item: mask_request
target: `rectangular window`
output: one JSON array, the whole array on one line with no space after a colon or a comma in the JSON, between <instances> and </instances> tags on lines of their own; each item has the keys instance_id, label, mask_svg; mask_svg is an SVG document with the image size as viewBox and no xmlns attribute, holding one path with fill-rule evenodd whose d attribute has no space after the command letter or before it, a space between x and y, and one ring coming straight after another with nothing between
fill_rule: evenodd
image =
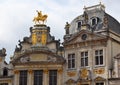
<instances>
[{"instance_id":1,"label":"rectangular window","mask_svg":"<svg viewBox=\"0 0 120 85\"><path fill-rule=\"evenodd\" d=\"M57 85L57 70L50 70L49 73L49 85Z\"/></svg>"},{"instance_id":2,"label":"rectangular window","mask_svg":"<svg viewBox=\"0 0 120 85\"><path fill-rule=\"evenodd\" d=\"M8 85L8 83L1 83L0 85Z\"/></svg>"},{"instance_id":3,"label":"rectangular window","mask_svg":"<svg viewBox=\"0 0 120 85\"><path fill-rule=\"evenodd\" d=\"M68 54L68 68L70 69L75 68L75 54Z\"/></svg>"},{"instance_id":4,"label":"rectangular window","mask_svg":"<svg viewBox=\"0 0 120 85\"><path fill-rule=\"evenodd\" d=\"M102 82L98 83L95 84L97 85L104 85L104 83Z\"/></svg>"},{"instance_id":5,"label":"rectangular window","mask_svg":"<svg viewBox=\"0 0 120 85\"><path fill-rule=\"evenodd\" d=\"M96 50L95 53L95 65L103 65L103 50Z\"/></svg>"},{"instance_id":6,"label":"rectangular window","mask_svg":"<svg viewBox=\"0 0 120 85\"><path fill-rule=\"evenodd\" d=\"M85 52L81 52L81 66L88 66L88 52L87 51Z\"/></svg>"},{"instance_id":7,"label":"rectangular window","mask_svg":"<svg viewBox=\"0 0 120 85\"><path fill-rule=\"evenodd\" d=\"M43 71L41 70L35 70L34 73L34 85L42 85L43 81Z\"/></svg>"},{"instance_id":8,"label":"rectangular window","mask_svg":"<svg viewBox=\"0 0 120 85\"><path fill-rule=\"evenodd\" d=\"M22 70L24 71L20 71L19 84L20 85L27 85L27 70Z\"/></svg>"}]
</instances>

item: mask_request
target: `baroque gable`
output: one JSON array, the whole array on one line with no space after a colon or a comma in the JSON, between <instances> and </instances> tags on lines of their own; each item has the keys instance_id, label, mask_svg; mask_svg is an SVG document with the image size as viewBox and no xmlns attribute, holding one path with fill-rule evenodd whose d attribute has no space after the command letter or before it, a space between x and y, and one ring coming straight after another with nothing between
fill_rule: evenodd
<instances>
[{"instance_id":1,"label":"baroque gable","mask_svg":"<svg viewBox=\"0 0 120 85\"><path fill-rule=\"evenodd\" d=\"M107 39L107 36L99 34L92 32L90 32L86 30L84 30L80 31L80 32L76 34L71 36L68 40L64 42L64 45L73 44L85 42L89 41L87 42L91 41L95 41L105 39Z\"/></svg>"},{"instance_id":2,"label":"baroque gable","mask_svg":"<svg viewBox=\"0 0 120 85\"><path fill-rule=\"evenodd\" d=\"M63 57L58 55L54 53L48 49L48 50L43 49L45 48L41 49L43 48L37 48L39 49L34 50L36 49L32 50L30 50L30 49L25 51L24 53L19 54L14 57L16 58L13 58L12 63L15 64L22 64L33 63L48 64L49 63L50 64L55 63L53 64L57 63L61 63L60 64L64 63L64 61L65 61Z\"/></svg>"}]
</instances>

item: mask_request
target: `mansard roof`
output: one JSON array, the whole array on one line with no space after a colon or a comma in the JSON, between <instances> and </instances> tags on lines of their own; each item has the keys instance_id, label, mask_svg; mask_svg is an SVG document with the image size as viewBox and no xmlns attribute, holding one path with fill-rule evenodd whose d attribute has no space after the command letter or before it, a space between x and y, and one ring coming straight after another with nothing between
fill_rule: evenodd
<instances>
[{"instance_id":1,"label":"mansard roof","mask_svg":"<svg viewBox=\"0 0 120 85\"><path fill-rule=\"evenodd\" d=\"M88 28L91 29L94 27L91 25L91 19L97 17L95 18L99 18L99 22L100 23L96 24L95 29L95 31L97 31L101 29L106 31L110 30L118 34L120 34L120 23L113 17L107 13L105 12L106 11L100 8L98 8L96 7L101 5L102 4L98 5L97 5L90 7L84 8L86 9L83 14L78 16L72 20L72 22L70 24L69 33L72 34L77 33L79 31L77 27L77 23L80 21L82 21L82 25L83 24L87 23L90 27ZM87 16L87 20L85 20L85 16ZM105 17L107 21L105 23ZM107 27L103 26L106 24Z\"/></svg>"}]
</instances>

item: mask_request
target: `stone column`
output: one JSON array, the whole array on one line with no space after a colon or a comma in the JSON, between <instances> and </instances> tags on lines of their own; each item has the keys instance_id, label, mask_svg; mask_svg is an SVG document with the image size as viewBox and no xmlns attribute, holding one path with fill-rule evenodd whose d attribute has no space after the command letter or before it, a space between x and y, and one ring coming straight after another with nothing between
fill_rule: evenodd
<instances>
[{"instance_id":1,"label":"stone column","mask_svg":"<svg viewBox=\"0 0 120 85\"><path fill-rule=\"evenodd\" d=\"M27 85L33 85L33 80L32 75L33 77L33 70L29 69L31 70L28 70L28 74Z\"/></svg>"},{"instance_id":2,"label":"stone column","mask_svg":"<svg viewBox=\"0 0 120 85\"><path fill-rule=\"evenodd\" d=\"M14 72L15 77L14 75L14 85L19 85L19 72L20 71L16 70Z\"/></svg>"},{"instance_id":3,"label":"stone column","mask_svg":"<svg viewBox=\"0 0 120 85\"><path fill-rule=\"evenodd\" d=\"M48 74L48 69L43 69L43 85L48 85L49 80L47 79L49 79Z\"/></svg>"},{"instance_id":4,"label":"stone column","mask_svg":"<svg viewBox=\"0 0 120 85\"><path fill-rule=\"evenodd\" d=\"M63 81L62 79L63 69L61 68L59 68L58 71L57 84L58 85L62 85Z\"/></svg>"}]
</instances>

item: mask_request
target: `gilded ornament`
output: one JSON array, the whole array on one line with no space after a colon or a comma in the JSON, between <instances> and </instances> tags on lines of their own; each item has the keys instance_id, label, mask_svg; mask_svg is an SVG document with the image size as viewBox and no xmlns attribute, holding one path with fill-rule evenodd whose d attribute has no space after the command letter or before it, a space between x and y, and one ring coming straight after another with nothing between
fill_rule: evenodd
<instances>
[{"instance_id":1,"label":"gilded ornament","mask_svg":"<svg viewBox=\"0 0 120 85\"><path fill-rule=\"evenodd\" d=\"M19 72L19 70L14 70L14 74L18 74Z\"/></svg>"},{"instance_id":2,"label":"gilded ornament","mask_svg":"<svg viewBox=\"0 0 120 85\"><path fill-rule=\"evenodd\" d=\"M81 70L81 76L82 78L86 78L88 75L88 70L85 68Z\"/></svg>"},{"instance_id":3,"label":"gilded ornament","mask_svg":"<svg viewBox=\"0 0 120 85\"><path fill-rule=\"evenodd\" d=\"M76 75L76 72L67 72L67 75L70 77L72 77Z\"/></svg>"},{"instance_id":4,"label":"gilded ornament","mask_svg":"<svg viewBox=\"0 0 120 85\"><path fill-rule=\"evenodd\" d=\"M42 71L46 74L48 74L48 69L45 69Z\"/></svg>"},{"instance_id":5,"label":"gilded ornament","mask_svg":"<svg viewBox=\"0 0 120 85\"><path fill-rule=\"evenodd\" d=\"M45 45L46 44L46 40L48 39L46 39L47 37L47 36L45 32L43 32L42 37L42 45Z\"/></svg>"},{"instance_id":6,"label":"gilded ornament","mask_svg":"<svg viewBox=\"0 0 120 85\"><path fill-rule=\"evenodd\" d=\"M34 21L36 25L37 23L40 24L41 24L40 21L43 22L43 25L46 20L48 16L46 14L44 15L43 16L42 11L37 11L39 10L35 11L39 14L35 17L34 16L33 23Z\"/></svg>"},{"instance_id":7,"label":"gilded ornament","mask_svg":"<svg viewBox=\"0 0 120 85\"><path fill-rule=\"evenodd\" d=\"M63 69L61 67L59 70L58 68L58 73L61 74L63 73Z\"/></svg>"},{"instance_id":8,"label":"gilded ornament","mask_svg":"<svg viewBox=\"0 0 120 85\"><path fill-rule=\"evenodd\" d=\"M105 73L105 69L104 68L100 68L98 69L94 69L94 73L97 74L104 74Z\"/></svg>"},{"instance_id":9,"label":"gilded ornament","mask_svg":"<svg viewBox=\"0 0 120 85\"><path fill-rule=\"evenodd\" d=\"M101 81L105 79L99 76L94 80L99 81Z\"/></svg>"},{"instance_id":10,"label":"gilded ornament","mask_svg":"<svg viewBox=\"0 0 120 85\"><path fill-rule=\"evenodd\" d=\"M33 70L29 69L31 70L28 70L28 73L31 74L33 73Z\"/></svg>"},{"instance_id":11,"label":"gilded ornament","mask_svg":"<svg viewBox=\"0 0 120 85\"><path fill-rule=\"evenodd\" d=\"M36 33L32 33L32 43L33 45L37 43L37 38Z\"/></svg>"}]
</instances>

